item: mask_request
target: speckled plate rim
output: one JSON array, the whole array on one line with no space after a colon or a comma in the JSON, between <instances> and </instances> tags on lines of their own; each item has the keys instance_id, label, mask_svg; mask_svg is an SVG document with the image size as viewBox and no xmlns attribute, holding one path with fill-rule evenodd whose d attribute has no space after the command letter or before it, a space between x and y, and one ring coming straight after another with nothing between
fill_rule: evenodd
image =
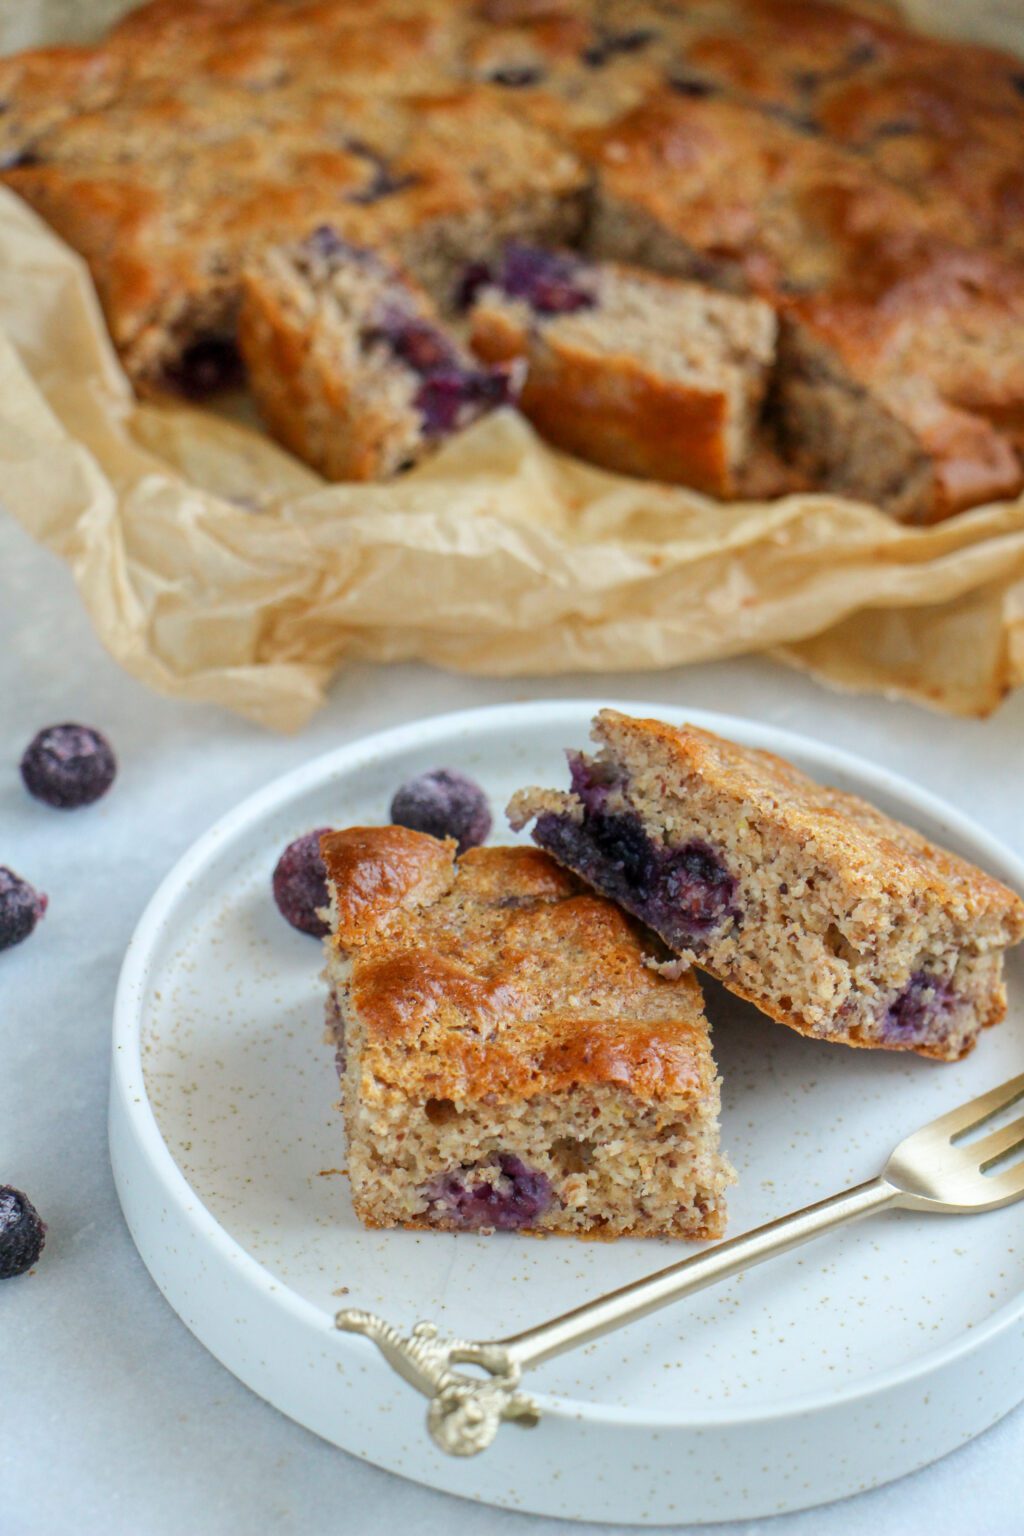
<instances>
[{"instance_id":1,"label":"speckled plate rim","mask_svg":"<svg viewBox=\"0 0 1024 1536\"><path fill-rule=\"evenodd\" d=\"M180 898L208 862L287 802L325 781L380 757L502 724L514 735L516 725L579 716L588 720L601 708L616 708L630 714L683 719L724 736L810 765L826 780L837 773L870 798L873 792L904 804L908 822L919 815L939 824L956 840L971 845L979 863L1010 885L1024 892L1024 862L978 825L934 794L852 753L749 718L689 708L676 702L574 698L482 707L432 716L347 743L272 781L219 820L190 847L159 885L128 943L115 997L111 1094L126 1109L140 1147L170 1199L186 1210L196 1233L229 1260L237 1274L304 1325L332 1335L340 1353L354 1356L366 1346L358 1339L334 1331L332 1317L293 1292L224 1230L191 1186L166 1145L147 1094L142 1062L143 1008L153 961ZM1024 1322L1024 1289L977 1327L910 1364L884 1371L832 1393L808 1393L750 1411L707 1408L692 1416L587 1401L532 1391L544 1417L662 1430L770 1424L851 1406L895 1388L910 1386L982 1350ZM501 1318L495 1318L494 1334L502 1332Z\"/></svg>"}]
</instances>

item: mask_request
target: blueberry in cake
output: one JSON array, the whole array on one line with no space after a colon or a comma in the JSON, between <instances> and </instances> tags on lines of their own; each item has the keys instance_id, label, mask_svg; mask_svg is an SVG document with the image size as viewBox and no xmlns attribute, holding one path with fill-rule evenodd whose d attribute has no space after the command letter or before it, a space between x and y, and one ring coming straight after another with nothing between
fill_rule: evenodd
<instances>
[{"instance_id":1,"label":"blueberry in cake","mask_svg":"<svg viewBox=\"0 0 1024 1536\"><path fill-rule=\"evenodd\" d=\"M770 455L733 494L772 495L800 484L865 499L907 522L928 522L1024 487L1024 94L1020 59L989 48L931 38L896 22L883 0L686 0L373 0L370 23L366 0L149 0L92 47L42 49L0 60L0 176L88 261L116 345L137 388L202 394L241 378L236 332L242 270L271 245L297 243L320 225L398 260L446 312L458 272L468 263L493 264L505 243L566 246L764 301L775 311L780 336L764 425L786 474ZM460 387L447 380L434 389L441 422L462 409ZM579 453L605 451L601 435L580 433ZM577 430L568 406L553 426L570 440ZM599 328L599 312L579 309L572 324ZM567 315L542 325L546 337L571 323Z\"/></svg>"},{"instance_id":2,"label":"blueberry in cake","mask_svg":"<svg viewBox=\"0 0 1024 1536\"><path fill-rule=\"evenodd\" d=\"M246 272L239 324L239 341L256 404L276 437L331 480L377 480L413 466L447 438L487 412L514 399L523 367L515 362L481 365L443 325L427 294L379 255L345 241L332 227L323 226L295 245L272 248Z\"/></svg>"},{"instance_id":3,"label":"blueberry in cake","mask_svg":"<svg viewBox=\"0 0 1024 1536\"><path fill-rule=\"evenodd\" d=\"M546 1232L599 1236L662 1235L694 1239L719 1236L724 1222L723 1190L733 1177L718 1148L719 1089L699 987L690 975L670 980L643 963L653 944L614 905L589 893L545 854L528 847L474 848L456 862L454 845L399 826L334 832L321 845L331 893L332 936L327 940L328 1034L338 1053L348 1140L347 1162L356 1214L367 1226Z\"/></svg>"},{"instance_id":4,"label":"blueberry in cake","mask_svg":"<svg viewBox=\"0 0 1024 1536\"><path fill-rule=\"evenodd\" d=\"M690 725L674 727L605 710L593 722L597 755L570 754L570 792L527 789L516 794L508 811L515 828L533 821L533 840L567 868L651 927L675 954L707 971L775 1020L807 1035L850 1045L913 1051L942 1060L957 1060L973 1047L981 1029L1004 1016L1003 951L1024 937L1024 902L1004 885L853 795L819 785L774 755L734 744Z\"/></svg>"},{"instance_id":5,"label":"blueberry in cake","mask_svg":"<svg viewBox=\"0 0 1024 1536\"><path fill-rule=\"evenodd\" d=\"M766 393L775 348L776 318L767 303L633 268L510 245L490 279L474 274L470 335L475 353L493 363L524 359L528 368L519 406L545 436L561 448L612 470L691 486L724 498L735 494L752 456L754 431Z\"/></svg>"},{"instance_id":6,"label":"blueberry in cake","mask_svg":"<svg viewBox=\"0 0 1024 1536\"><path fill-rule=\"evenodd\" d=\"M0 135L14 135L0 178L27 200L90 264L110 330L132 380L142 392L171 390L197 396L240 379L236 331L243 268L270 245L297 240L328 223L353 243L388 250L442 295L465 260L490 257L507 238L572 240L581 223L586 176L573 153L478 89L441 76L426 95L403 93L382 83L397 61L382 59L372 84L331 68L331 59L352 49L354 32L387 34L387 14L367 26L364 7L321 6L315 18L274 3L244 7L185 3L144 7L95 50L77 50L77 71L64 64L52 76L58 87L68 78L69 96L59 113L48 113L46 54L29 55L40 67L0 59L0 98L11 111L0 115Z\"/></svg>"}]
</instances>

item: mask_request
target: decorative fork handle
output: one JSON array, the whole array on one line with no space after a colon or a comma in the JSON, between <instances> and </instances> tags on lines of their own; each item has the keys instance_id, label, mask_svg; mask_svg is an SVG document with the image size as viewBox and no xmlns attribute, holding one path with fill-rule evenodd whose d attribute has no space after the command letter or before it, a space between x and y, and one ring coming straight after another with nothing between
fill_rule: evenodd
<instances>
[{"instance_id":1,"label":"decorative fork handle","mask_svg":"<svg viewBox=\"0 0 1024 1536\"><path fill-rule=\"evenodd\" d=\"M491 1445L503 1420L533 1428L540 1418L536 1404L518 1389L522 1372L558 1355L600 1338L684 1297L807 1242L826 1231L903 1202L904 1193L880 1176L661 1270L523 1332L499 1340L475 1342L439 1337L435 1324L420 1322L407 1337L375 1314L345 1308L335 1316L338 1329L362 1333L374 1341L398 1374L429 1399L427 1427L442 1451L459 1456L475 1455ZM475 1364L488 1374L482 1378L456 1370L459 1364Z\"/></svg>"}]
</instances>

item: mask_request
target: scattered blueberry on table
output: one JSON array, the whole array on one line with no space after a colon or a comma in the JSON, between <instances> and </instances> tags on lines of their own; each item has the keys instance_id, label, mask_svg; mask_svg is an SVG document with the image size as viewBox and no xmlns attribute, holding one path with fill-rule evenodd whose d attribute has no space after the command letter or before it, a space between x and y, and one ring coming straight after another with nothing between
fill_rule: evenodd
<instances>
[{"instance_id":1,"label":"scattered blueberry on table","mask_svg":"<svg viewBox=\"0 0 1024 1536\"><path fill-rule=\"evenodd\" d=\"M439 768L420 775L403 784L394 795L390 809L391 823L442 838L451 837L456 840L459 854L486 841L491 831L492 820L485 793L472 779L455 769Z\"/></svg>"},{"instance_id":2,"label":"scattered blueberry on table","mask_svg":"<svg viewBox=\"0 0 1024 1536\"><path fill-rule=\"evenodd\" d=\"M320 838L331 828L320 828L303 835L289 844L279 858L272 877L274 899L281 914L295 928L314 937L323 937L329 932L329 925L317 913L329 905L325 868L319 850Z\"/></svg>"},{"instance_id":3,"label":"scattered blueberry on table","mask_svg":"<svg viewBox=\"0 0 1024 1536\"><path fill-rule=\"evenodd\" d=\"M34 1206L23 1193L10 1186L0 1186L0 1280L14 1278L26 1272L36 1263L44 1247L46 1228Z\"/></svg>"},{"instance_id":4,"label":"scattered blueberry on table","mask_svg":"<svg viewBox=\"0 0 1024 1536\"><path fill-rule=\"evenodd\" d=\"M12 947L30 936L45 912L49 899L7 867L0 865L0 950Z\"/></svg>"},{"instance_id":5,"label":"scattered blueberry on table","mask_svg":"<svg viewBox=\"0 0 1024 1536\"><path fill-rule=\"evenodd\" d=\"M25 786L33 796L56 808L73 809L93 803L106 793L115 778L117 766L113 751L104 736L92 728L72 723L65 723L44 728L35 736L23 755L20 767Z\"/></svg>"}]
</instances>

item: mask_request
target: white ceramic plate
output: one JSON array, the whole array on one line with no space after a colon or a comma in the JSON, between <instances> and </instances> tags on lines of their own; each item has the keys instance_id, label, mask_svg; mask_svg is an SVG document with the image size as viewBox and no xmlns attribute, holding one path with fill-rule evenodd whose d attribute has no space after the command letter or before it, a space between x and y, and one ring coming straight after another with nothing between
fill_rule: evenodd
<instances>
[{"instance_id":1,"label":"white ceramic plate","mask_svg":"<svg viewBox=\"0 0 1024 1536\"><path fill-rule=\"evenodd\" d=\"M126 954L116 1008L111 1115L112 1161L125 1214L143 1258L175 1310L223 1364L271 1403L338 1446L410 1478L475 1499L556 1516L637 1524L756 1517L827 1501L891 1479L933 1460L992 1424L1024 1396L1024 1252L1021 1208L956 1219L894 1213L833 1235L539 1370L527 1379L544 1412L535 1431L505 1425L492 1449L469 1461L447 1459L426 1436L423 1400L393 1374L369 1343L331 1328L339 1305L364 1305L403 1325L425 1316L463 1337L503 1336L684 1255L685 1245L362 1231L351 1214L331 1049L323 1044L318 946L283 923L270 898L269 874L284 843L312 827L385 821L391 791L410 774L444 764L473 773L491 792L499 837L506 798L520 784L564 782L563 746L584 744L595 701L504 706L419 722L337 751L268 787L215 826L163 881ZM957 1066L806 1041L709 987L717 1056L724 1079L723 1139L740 1175L730 1203L732 1234L872 1175L901 1134L1018 1071L1023 1065L1018 1011ZM821 745L749 721L690 712L694 722L790 757L821 779L858 791L1019 887L1022 865L962 817L905 782ZM684 719L677 707L631 705L631 711ZM1024 997L1021 961L1011 961L1011 999Z\"/></svg>"}]
</instances>

